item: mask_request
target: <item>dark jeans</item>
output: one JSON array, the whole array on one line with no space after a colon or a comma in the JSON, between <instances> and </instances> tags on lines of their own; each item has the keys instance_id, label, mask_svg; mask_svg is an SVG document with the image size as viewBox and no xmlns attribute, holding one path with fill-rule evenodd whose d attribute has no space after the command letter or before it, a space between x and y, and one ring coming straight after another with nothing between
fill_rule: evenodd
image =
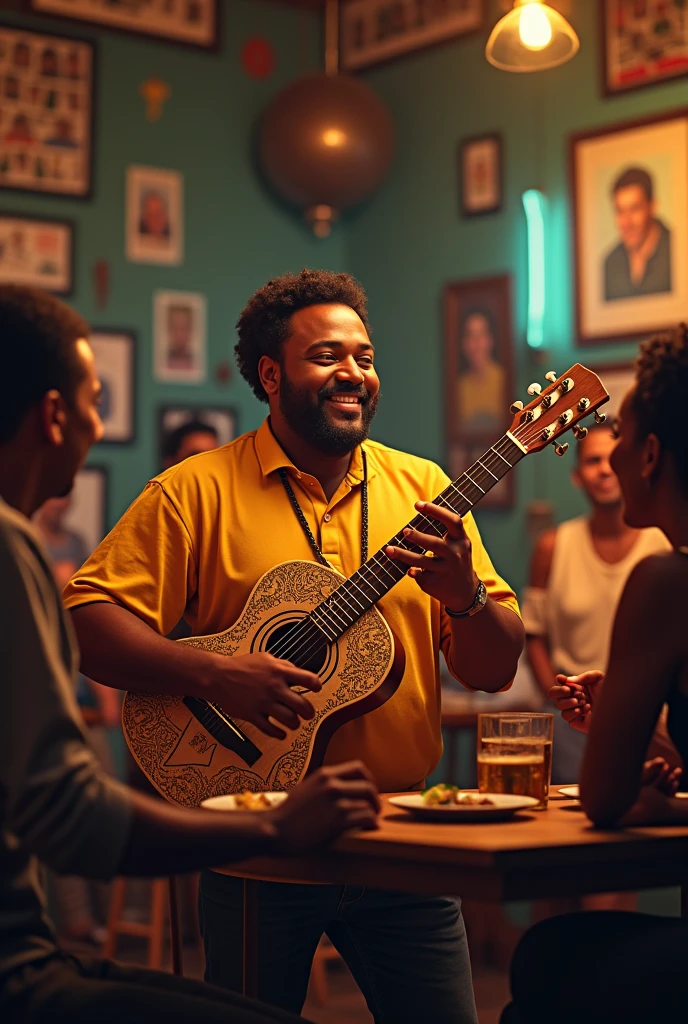
<instances>
[{"instance_id":1,"label":"dark jeans","mask_svg":"<svg viewBox=\"0 0 688 1024\"><path fill-rule=\"evenodd\" d=\"M376 1024L417 1024L422 1020L438 1024L477 1024L467 941L462 917L457 900L344 886L288 884L264 882L259 884L259 998L297 1013L304 1003L313 956L322 934L326 934L343 957L365 997ZM243 887L241 880L205 870L200 877L199 916L206 954L206 980L236 991L241 988Z\"/></svg>"},{"instance_id":2,"label":"dark jeans","mask_svg":"<svg viewBox=\"0 0 688 1024\"><path fill-rule=\"evenodd\" d=\"M500 1024L666 1024L684 1024L688 1017L688 920L626 912L594 911L559 916L538 923L523 936L514 954L511 967L512 1002L503 1012Z\"/></svg>"},{"instance_id":3,"label":"dark jeans","mask_svg":"<svg viewBox=\"0 0 688 1024\"><path fill-rule=\"evenodd\" d=\"M28 965L0 979L0 1020L5 1024L54 1024L60 1022L79 1024L192 1024L298 1024L301 1018L197 981L100 959L59 954L49 959Z\"/></svg>"}]
</instances>

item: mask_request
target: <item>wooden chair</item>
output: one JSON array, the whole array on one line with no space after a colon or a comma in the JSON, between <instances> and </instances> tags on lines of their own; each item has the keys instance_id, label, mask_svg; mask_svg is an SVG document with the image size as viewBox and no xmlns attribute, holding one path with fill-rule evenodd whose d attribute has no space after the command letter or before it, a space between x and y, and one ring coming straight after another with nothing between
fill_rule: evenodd
<instances>
[{"instance_id":1,"label":"wooden chair","mask_svg":"<svg viewBox=\"0 0 688 1024\"><path fill-rule=\"evenodd\" d=\"M123 916L127 879L118 876L113 882L107 922L107 936L100 953L107 958L115 957L118 935L140 936L148 940L148 966L153 969L161 969L163 960L165 919L166 915L166 890L169 900L169 915L173 972L176 976L182 974L181 946L176 885L174 877L167 879L155 879L151 881L151 891L150 914L148 921L144 922L126 920Z\"/></svg>"}]
</instances>

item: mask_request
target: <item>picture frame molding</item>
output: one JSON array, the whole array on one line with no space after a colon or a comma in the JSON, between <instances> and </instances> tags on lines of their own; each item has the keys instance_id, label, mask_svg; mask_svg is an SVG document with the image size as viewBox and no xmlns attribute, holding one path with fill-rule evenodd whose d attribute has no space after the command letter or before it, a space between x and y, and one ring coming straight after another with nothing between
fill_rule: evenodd
<instances>
[{"instance_id":1,"label":"picture frame molding","mask_svg":"<svg viewBox=\"0 0 688 1024\"><path fill-rule=\"evenodd\" d=\"M153 329L153 378L156 383L163 384L200 385L208 380L208 302L207 293L166 288L153 290L152 297ZM198 368L190 371L164 372L160 351L163 308L167 309L172 303L169 296L177 296L180 304L186 303L198 310L202 310L202 321L203 333Z\"/></svg>"},{"instance_id":2,"label":"picture frame molding","mask_svg":"<svg viewBox=\"0 0 688 1024\"><path fill-rule=\"evenodd\" d=\"M459 140L457 153L459 177L459 210L462 217L468 219L485 216L501 212L504 206L504 186L505 182L504 163L504 140L501 132L493 131L467 137ZM464 152L473 144L488 141L494 141L497 147L499 202L494 206L486 209L476 210L471 210L466 207L464 201Z\"/></svg>"},{"instance_id":3,"label":"picture frame molding","mask_svg":"<svg viewBox=\"0 0 688 1024\"><path fill-rule=\"evenodd\" d=\"M225 20L222 16L223 0L213 0L215 11L214 38L211 44L202 44L169 36L151 31L141 30L131 27L114 25L107 22L71 14L43 10L35 6L34 0L24 0L29 13L35 17L67 22L71 24L88 26L102 31L119 33L132 37L142 38L191 50L217 54L221 51L222 30Z\"/></svg>"},{"instance_id":4,"label":"picture frame molding","mask_svg":"<svg viewBox=\"0 0 688 1024\"><path fill-rule=\"evenodd\" d=\"M138 373L138 338L137 331L132 328L126 328L110 327L91 324L91 335L112 335L125 336L131 341L131 360L129 385L130 389L131 411L131 437L124 439L103 438L97 445L97 450L102 446L128 447L136 443L138 424L138 406L137 395Z\"/></svg>"},{"instance_id":5,"label":"picture frame molding","mask_svg":"<svg viewBox=\"0 0 688 1024\"><path fill-rule=\"evenodd\" d=\"M94 184L96 177L97 146L95 145L96 111L99 99L98 82L99 60L98 41L92 37L84 36L74 36L54 30L45 31L35 28L27 28L0 20L0 30L5 29L29 34L49 37L90 46L92 50L90 92L90 108L88 120L89 132L88 163L88 186L84 192L61 192L0 183L0 193L7 192L33 196L40 195L61 198L66 200L91 201L94 197Z\"/></svg>"},{"instance_id":6,"label":"picture frame molding","mask_svg":"<svg viewBox=\"0 0 688 1024\"><path fill-rule=\"evenodd\" d=\"M76 222L69 218L44 217L33 214L0 209L0 220L6 219L26 221L33 223L61 226L67 228L69 232L70 247L69 258L69 287L65 290L55 290L47 287L43 284L36 284L30 286L39 287L53 295L61 297L68 297L73 295L75 287L76 253L76 235L77 231Z\"/></svg>"},{"instance_id":7,"label":"picture frame molding","mask_svg":"<svg viewBox=\"0 0 688 1024\"><path fill-rule=\"evenodd\" d=\"M128 164L125 170L125 257L127 262L155 266L178 267L183 265L185 254L185 176L183 172L173 168L164 168L138 164ZM157 175L159 179L159 185L176 189L179 208L174 212L178 217L176 228L176 248L155 258L155 253L143 254L134 252L142 234L138 229L140 211L131 204L140 198L139 180L148 177L153 184ZM173 224L171 215L168 223Z\"/></svg>"},{"instance_id":8,"label":"picture frame molding","mask_svg":"<svg viewBox=\"0 0 688 1024\"><path fill-rule=\"evenodd\" d=\"M515 361L513 319L513 275L506 272L483 277L454 280L445 283L442 293L443 362L444 381L444 453L446 466L450 465L451 447L457 445L469 449L480 448L480 455L498 439L488 432L481 431L471 434L461 435L457 430L452 412L453 388L458 368L455 359L458 350L459 332L458 318L451 316L460 293L468 293L477 287L501 291L499 298L505 312L503 326L504 332L502 365L505 371L505 392L512 393L514 388L514 367ZM515 474L510 471L504 479L505 500L489 504L478 503L478 511L498 511L512 509L515 504ZM504 420L499 429L504 433L510 427L509 396L505 393Z\"/></svg>"},{"instance_id":9,"label":"picture frame molding","mask_svg":"<svg viewBox=\"0 0 688 1024\"><path fill-rule=\"evenodd\" d=\"M609 342L632 342L657 330L664 330L667 325L651 328L644 328L634 335L627 330L596 335L583 335L582 330L581 301L581 285L577 247L577 227L580 214L577 191L576 162L576 148L579 143L593 139L621 133L673 120L688 119L688 105L628 120L617 122L570 134L568 148L568 183L570 199L569 224L570 236L570 254L574 276L575 347L587 347L605 344Z\"/></svg>"}]
</instances>

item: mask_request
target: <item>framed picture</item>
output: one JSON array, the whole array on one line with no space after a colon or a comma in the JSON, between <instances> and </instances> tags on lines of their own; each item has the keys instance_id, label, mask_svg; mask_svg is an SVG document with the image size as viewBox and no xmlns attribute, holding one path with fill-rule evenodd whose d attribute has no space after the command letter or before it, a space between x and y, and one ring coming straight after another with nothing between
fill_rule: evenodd
<instances>
[{"instance_id":1,"label":"framed picture","mask_svg":"<svg viewBox=\"0 0 688 1024\"><path fill-rule=\"evenodd\" d=\"M444 326L445 436L446 461L453 478L457 476L504 433L511 423L510 404L513 399L513 359L511 297L511 279L508 274L495 277L449 283L444 289L443 302ZM511 485L506 482L490 500L499 502L512 501Z\"/></svg>"},{"instance_id":2,"label":"framed picture","mask_svg":"<svg viewBox=\"0 0 688 1024\"><path fill-rule=\"evenodd\" d=\"M464 444L456 441L448 446L446 472L455 480L485 454L489 446L489 442L482 444ZM508 509L513 507L515 503L515 475L512 471L500 480L481 499L476 511L487 509Z\"/></svg>"},{"instance_id":3,"label":"framed picture","mask_svg":"<svg viewBox=\"0 0 688 1024\"><path fill-rule=\"evenodd\" d=\"M209 432L215 435L217 448L226 444L238 435L237 412L231 408L196 405L186 406L174 405L160 408L158 428L159 448L159 464L163 467L168 459L166 442L172 432L185 425L192 423L205 426Z\"/></svg>"},{"instance_id":4,"label":"framed picture","mask_svg":"<svg viewBox=\"0 0 688 1024\"><path fill-rule=\"evenodd\" d=\"M154 294L154 375L157 380L168 382L199 383L206 379L206 299L202 294L181 292L159 291Z\"/></svg>"},{"instance_id":5,"label":"framed picture","mask_svg":"<svg viewBox=\"0 0 688 1024\"><path fill-rule=\"evenodd\" d=\"M219 8L218 0L149 0L145 2L124 2L112 0L30 0L32 9L37 12L151 36L171 41L209 49L217 48Z\"/></svg>"},{"instance_id":6,"label":"framed picture","mask_svg":"<svg viewBox=\"0 0 688 1024\"><path fill-rule=\"evenodd\" d=\"M0 25L0 187L86 198L91 190L92 105L94 69L94 46L88 42Z\"/></svg>"},{"instance_id":7,"label":"framed picture","mask_svg":"<svg viewBox=\"0 0 688 1024\"><path fill-rule=\"evenodd\" d=\"M100 414L104 428L103 443L129 444L135 440L135 359L136 339L133 331L95 328L90 335L90 343L94 353L97 373L102 387L100 407Z\"/></svg>"},{"instance_id":8,"label":"framed picture","mask_svg":"<svg viewBox=\"0 0 688 1024\"><path fill-rule=\"evenodd\" d=\"M342 70L350 71L362 69L392 58L482 29L485 21L485 0L454 0L450 2L420 4L417 0L344 0L340 9L340 63Z\"/></svg>"},{"instance_id":9,"label":"framed picture","mask_svg":"<svg viewBox=\"0 0 688 1024\"><path fill-rule=\"evenodd\" d=\"M593 367L595 373L599 376L602 383L610 395L609 402L604 405L600 411L605 413L610 424L618 412L623 398L634 382L636 374L634 362L624 362Z\"/></svg>"},{"instance_id":10,"label":"framed picture","mask_svg":"<svg viewBox=\"0 0 688 1024\"><path fill-rule=\"evenodd\" d=\"M179 172L139 166L132 166L127 169L126 207L126 254L129 261L173 265L179 265L183 260L183 176Z\"/></svg>"},{"instance_id":11,"label":"framed picture","mask_svg":"<svg viewBox=\"0 0 688 1024\"><path fill-rule=\"evenodd\" d=\"M460 143L459 151L461 212L466 217L499 211L502 204L502 141L500 135L492 134L464 140Z\"/></svg>"},{"instance_id":12,"label":"framed picture","mask_svg":"<svg viewBox=\"0 0 688 1024\"><path fill-rule=\"evenodd\" d=\"M601 38L603 50L603 88L606 95L613 95L688 74L688 18L684 0L601 0L600 5L602 24Z\"/></svg>"},{"instance_id":13,"label":"framed picture","mask_svg":"<svg viewBox=\"0 0 688 1024\"><path fill-rule=\"evenodd\" d=\"M572 136L570 153L573 203L573 236L575 255L577 336L580 344L637 337L672 325L685 318L688 307L688 109Z\"/></svg>"},{"instance_id":14,"label":"framed picture","mask_svg":"<svg viewBox=\"0 0 688 1024\"><path fill-rule=\"evenodd\" d=\"M82 537L89 552L95 549L107 533L108 497L108 468L97 465L89 465L82 468L76 475L69 508L64 519L65 526Z\"/></svg>"},{"instance_id":15,"label":"framed picture","mask_svg":"<svg viewBox=\"0 0 688 1024\"><path fill-rule=\"evenodd\" d=\"M74 255L74 229L72 223L67 221L47 220L16 214L0 213L0 282L39 287L58 295L68 296L73 289Z\"/></svg>"}]
</instances>

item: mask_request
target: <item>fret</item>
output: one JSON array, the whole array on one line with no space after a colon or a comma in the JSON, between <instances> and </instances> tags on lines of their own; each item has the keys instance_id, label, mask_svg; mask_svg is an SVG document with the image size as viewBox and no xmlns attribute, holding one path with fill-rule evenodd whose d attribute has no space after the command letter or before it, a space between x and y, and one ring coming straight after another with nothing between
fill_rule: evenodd
<instances>
[{"instance_id":1,"label":"fret","mask_svg":"<svg viewBox=\"0 0 688 1024\"><path fill-rule=\"evenodd\" d=\"M336 630L335 641L358 619L406 575L408 567L389 558L385 553L386 546L400 547L421 554L424 548L407 541L402 529L376 552L351 576L309 614L315 624L331 643L330 631ZM499 441L434 499L433 503L450 509L460 516L465 516L472 508L525 454L516 442L505 434ZM439 522L419 512L404 529L410 528L442 538L447 530ZM324 619L327 629L319 621L320 616Z\"/></svg>"}]
</instances>

